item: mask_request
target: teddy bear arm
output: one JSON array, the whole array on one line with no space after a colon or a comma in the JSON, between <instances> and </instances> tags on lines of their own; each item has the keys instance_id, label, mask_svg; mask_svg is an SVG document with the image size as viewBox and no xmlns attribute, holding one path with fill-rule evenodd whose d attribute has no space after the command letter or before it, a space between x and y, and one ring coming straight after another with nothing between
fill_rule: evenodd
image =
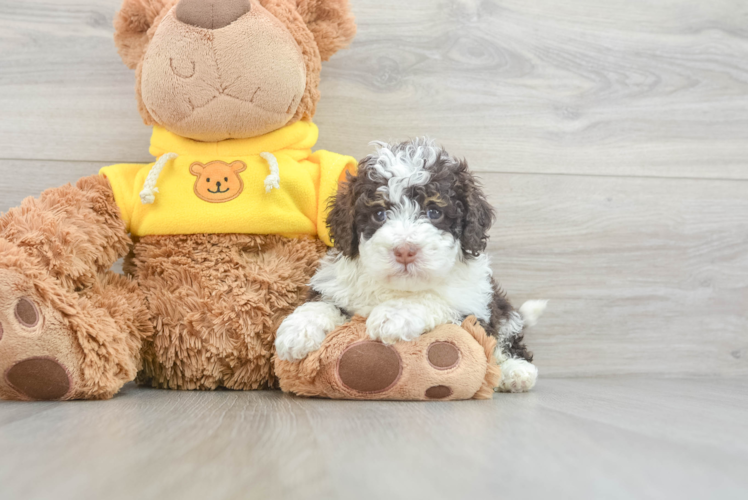
<instances>
[{"instance_id":1,"label":"teddy bear arm","mask_svg":"<svg viewBox=\"0 0 748 500\"><path fill-rule=\"evenodd\" d=\"M12 208L0 217L0 237L10 245L18 248L64 287L69 290L81 290L94 285L97 276L106 271L120 258L127 254L131 241L127 233L108 180L100 174L82 178L74 186L70 184L46 190L37 198L25 198L20 207Z\"/></svg>"}]
</instances>

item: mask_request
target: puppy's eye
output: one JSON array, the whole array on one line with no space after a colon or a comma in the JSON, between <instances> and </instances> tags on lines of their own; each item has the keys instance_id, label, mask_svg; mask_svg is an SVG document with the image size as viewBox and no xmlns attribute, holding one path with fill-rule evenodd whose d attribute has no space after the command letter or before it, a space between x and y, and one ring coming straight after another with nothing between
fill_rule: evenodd
<instances>
[{"instance_id":1,"label":"puppy's eye","mask_svg":"<svg viewBox=\"0 0 748 500\"><path fill-rule=\"evenodd\" d=\"M387 217L386 215L386 211L384 210L379 210L372 215L372 219L376 222L381 223L385 221Z\"/></svg>"},{"instance_id":2,"label":"puppy's eye","mask_svg":"<svg viewBox=\"0 0 748 500\"><path fill-rule=\"evenodd\" d=\"M205 180L209 183L211 180L212 179L208 178Z\"/></svg>"},{"instance_id":3,"label":"puppy's eye","mask_svg":"<svg viewBox=\"0 0 748 500\"><path fill-rule=\"evenodd\" d=\"M431 220L435 220L433 221L440 220L443 216L443 212L440 210L435 208L431 208L427 210L427 217Z\"/></svg>"}]
</instances>

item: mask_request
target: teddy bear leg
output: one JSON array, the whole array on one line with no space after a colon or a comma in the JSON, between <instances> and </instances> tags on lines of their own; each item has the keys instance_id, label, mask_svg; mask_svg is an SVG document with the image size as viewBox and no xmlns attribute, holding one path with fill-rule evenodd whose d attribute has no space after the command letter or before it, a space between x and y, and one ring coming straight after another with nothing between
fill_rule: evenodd
<instances>
[{"instance_id":1,"label":"teddy bear leg","mask_svg":"<svg viewBox=\"0 0 748 500\"><path fill-rule=\"evenodd\" d=\"M154 320L155 335L143 345L143 369L137 378L140 383L160 388L209 390L221 387L242 390L258 389L276 386L272 360L275 332L282 319L304 300L308 283L327 247L318 240L235 234L215 235L144 236L135 246L132 257L126 260L125 270L133 274L147 297L151 316Z\"/></svg>"},{"instance_id":2,"label":"teddy bear leg","mask_svg":"<svg viewBox=\"0 0 748 500\"><path fill-rule=\"evenodd\" d=\"M328 335L319 349L300 361L290 362L276 358L275 365L282 389L299 395L328 397L335 399L402 400L437 400L490 399L499 382L500 370L493 356L496 340L487 335L473 317L465 320L462 325L443 325L411 341L401 341L389 346L369 339L364 318L356 317L349 323L340 327Z\"/></svg>"},{"instance_id":3,"label":"teddy bear leg","mask_svg":"<svg viewBox=\"0 0 748 500\"><path fill-rule=\"evenodd\" d=\"M153 332L144 304L143 296L132 281L115 273L102 274L91 287L78 295L61 290L51 279L32 273L22 274L0 268L0 390L2 399L40 400L109 399L126 383L134 379L139 367L139 353L143 338Z\"/></svg>"},{"instance_id":4,"label":"teddy bear leg","mask_svg":"<svg viewBox=\"0 0 748 500\"><path fill-rule=\"evenodd\" d=\"M106 180L97 176L80 180L77 186L66 186L46 191L37 199L29 198L18 208L12 209L0 218L0 397L7 399L44 400L109 398L126 382L133 379L137 370L139 349L143 338L152 332L142 294L130 280L105 270L127 249L128 239Z\"/></svg>"}]
</instances>

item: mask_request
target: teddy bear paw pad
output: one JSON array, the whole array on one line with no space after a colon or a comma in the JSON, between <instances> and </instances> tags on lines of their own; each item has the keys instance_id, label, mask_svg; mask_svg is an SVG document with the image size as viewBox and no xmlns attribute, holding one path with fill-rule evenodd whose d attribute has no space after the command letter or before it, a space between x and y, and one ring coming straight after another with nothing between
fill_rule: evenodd
<instances>
[{"instance_id":1,"label":"teddy bear paw pad","mask_svg":"<svg viewBox=\"0 0 748 500\"><path fill-rule=\"evenodd\" d=\"M460 353L456 346L451 343L442 341L438 341L431 344L428 349L427 355L429 363L438 370L446 370L457 366L460 360Z\"/></svg>"},{"instance_id":2,"label":"teddy bear paw pad","mask_svg":"<svg viewBox=\"0 0 748 500\"><path fill-rule=\"evenodd\" d=\"M14 309L15 316L21 324L27 327L32 328L38 324L40 316L36 307L33 302L26 298L22 298L18 300Z\"/></svg>"},{"instance_id":3,"label":"teddy bear paw pad","mask_svg":"<svg viewBox=\"0 0 748 500\"><path fill-rule=\"evenodd\" d=\"M50 400L69 399L73 394L75 377L70 369L80 365L73 334L61 314L30 290L23 276L3 270L0 274L0 398L19 400Z\"/></svg>"},{"instance_id":4,"label":"teddy bear paw pad","mask_svg":"<svg viewBox=\"0 0 748 500\"><path fill-rule=\"evenodd\" d=\"M442 385L439 385L431 387L425 391L425 397L428 399L443 399L448 397L452 395L453 391L450 387Z\"/></svg>"},{"instance_id":5,"label":"teddy bear paw pad","mask_svg":"<svg viewBox=\"0 0 748 500\"><path fill-rule=\"evenodd\" d=\"M337 369L339 379L345 387L357 392L372 394L386 391L396 384L402 373L402 365L400 357L395 349L380 342L372 341L361 341L353 344L347 348L339 358Z\"/></svg>"},{"instance_id":6,"label":"teddy bear paw pad","mask_svg":"<svg viewBox=\"0 0 748 500\"><path fill-rule=\"evenodd\" d=\"M5 372L5 381L21 395L33 400L56 400L61 399L68 394L72 386L70 378L64 367L54 359L41 357L27 358L16 363Z\"/></svg>"}]
</instances>

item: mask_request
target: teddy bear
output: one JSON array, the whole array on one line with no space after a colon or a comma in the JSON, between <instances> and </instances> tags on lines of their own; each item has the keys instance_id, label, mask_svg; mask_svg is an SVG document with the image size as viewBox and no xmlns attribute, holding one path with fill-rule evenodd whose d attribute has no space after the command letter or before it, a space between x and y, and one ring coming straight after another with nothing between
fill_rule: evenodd
<instances>
[{"instance_id":1,"label":"teddy bear","mask_svg":"<svg viewBox=\"0 0 748 500\"><path fill-rule=\"evenodd\" d=\"M29 198L0 218L0 329L0 396L11 399L107 399L132 379L156 387L178 389L258 389L276 385L271 361L274 328L305 297L306 285L329 241L324 224L325 204L317 202L332 195L342 174L356 165L352 158L323 151L311 152L319 131L311 121L318 100L321 63L350 42L356 26L346 0L125 0L115 19L115 43L125 64L135 71L137 102L144 122L154 127L150 151L158 159L151 165L113 165L72 185L47 190L38 198ZM122 256L127 278L110 272L111 265Z\"/></svg>"},{"instance_id":2,"label":"teddy bear","mask_svg":"<svg viewBox=\"0 0 748 500\"><path fill-rule=\"evenodd\" d=\"M51 189L0 215L0 398L22 400L109 399L129 381L164 389L210 390L218 388L249 390L282 387L299 394L368 398L345 392L331 374L339 372L340 354L365 334L356 318L306 361L293 364L274 363L274 335L281 321L305 300L310 279L331 242L327 225L328 201L357 163L353 158L326 151L312 151L319 134L312 120L319 97L320 64L349 43L357 30L347 0L125 0L115 19L115 44L124 63L135 72L137 106L145 124L153 127L150 149L154 163L110 165L74 184ZM497 377L488 340L477 325L451 325L428 334L464 347L464 354L479 359L459 397L485 397ZM382 384L381 352L362 352L346 373L366 386ZM440 385L425 374L434 367L413 368L417 389L409 390L410 380L398 381L396 399L422 393L421 384ZM397 349L424 354L424 345L416 343ZM110 271L113 264L124 256L123 276Z\"/></svg>"}]
</instances>

